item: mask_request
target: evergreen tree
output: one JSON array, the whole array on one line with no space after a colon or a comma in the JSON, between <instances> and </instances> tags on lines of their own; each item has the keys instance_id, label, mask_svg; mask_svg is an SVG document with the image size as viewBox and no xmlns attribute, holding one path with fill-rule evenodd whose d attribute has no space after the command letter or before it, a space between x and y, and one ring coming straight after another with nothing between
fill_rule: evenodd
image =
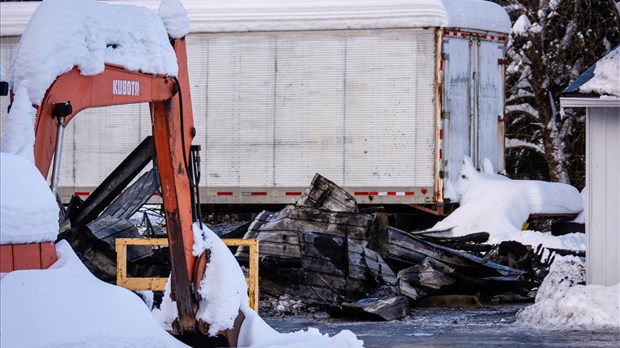
<instances>
[{"instance_id":1,"label":"evergreen tree","mask_svg":"<svg viewBox=\"0 0 620 348\"><path fill-rule=\"evenodd\" d=\"M618 4L611 0L495 0L508 11L513 24L513 29L508 42L507 53L509 64L507 69L506 100L508 118L506 148L506 165L509 176L516 178L541 179L569 183L581 189L585 179L585 119L582 110L560 109L559 98L562 92L572 81L620 42L620 17L618 13Z\"/></svg>"}]
</instances>

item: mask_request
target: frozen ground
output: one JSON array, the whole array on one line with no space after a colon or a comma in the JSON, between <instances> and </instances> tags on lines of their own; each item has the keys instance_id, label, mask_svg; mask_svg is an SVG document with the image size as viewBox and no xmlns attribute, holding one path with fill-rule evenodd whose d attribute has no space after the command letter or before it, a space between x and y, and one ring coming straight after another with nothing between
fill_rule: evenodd
<instances>
[{"instance_id":1,"label":"frozen ground","mask_svg":"<svg viewBox=\"0 0 620 348\"><path fill-rule=\"evenodd\" d=\"M528 304L489 305L471 309L457 309L433 308L413 309L410 316L405 321L379 322L348 322L332 319L324 314L309 316L281 317L265 317L265 321L279 332L289 332L314 327L325 333L332 335L342 330L351 330L363 341L366 348L445 347L611 347L617 347L620 340L620 330L605 329L595 330L556 329L539 327L534 328L515 322L516 313Z\"/></svg>"}]
</instances>

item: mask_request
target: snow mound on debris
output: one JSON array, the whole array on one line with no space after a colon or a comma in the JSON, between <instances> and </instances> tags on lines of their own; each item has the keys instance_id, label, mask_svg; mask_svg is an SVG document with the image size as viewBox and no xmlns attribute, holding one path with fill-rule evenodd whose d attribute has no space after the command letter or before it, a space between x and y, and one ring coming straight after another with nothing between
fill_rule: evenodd
<instances>
[{"instance_id":1,"label":"snow mound on debris","mask_svg":"<svg viewBox=\"0 0 620 348\"><path fill-rule=\"evenodd\" d=\"M199 292L202 298L197 316L209 324L209 335L216 335L220 331L232 328L240 309L249 309L249 301L247 284L242 271L232 253L220 238L206 226L197 223L193 225L194 231L194 247L193 252L194 256L199 256L206 250L210 251L209 261L205 270L204 278L201 283Z\"/></svg>"},{"instance_id":2,"label":"snow mound on debris","mask_svg":"<svg viewBox=\"0 0 620 348\"><path fill-rule=\"evenodd\" d=\"M585 237L581 234L573 234L557 237L533 231L522 231L522 226L527 220L530 214L541 213L580 213L583 209L583 200L578 190L570 185L538 181L520 180L512 180L498 174L494 174L487 161L484 172L479 172L474 168L470 159L466 157L458 180L455 186L455 191L460 197L460 207L447 217L434 226L430 231L450 231L452 236L460 236L476 232L486 232L490 234L489 243L494 244L509 240L515 240L526 244L535 245L542 244L548 247L580 250L585 249Z\"/></svg>"},{"instance_id":3,"label":"snow mound on debris","mask_svg":"<svg viewBox=\"0 0 620 348\"><path fill-rule=\"evenodd\" d=\"M594 77L582 85L579 89L580 92L585 93L596 93L600 95L611 95L620 97L620 46L618 46L595 64Z\"/></svg>"},{"instance_id":4,"label":"snow mound on debris","mask_svg":"<svg viewBox=\"0 0 620 348\"><path fill-rule=\"evenodd\" d=\"M523 323L535 325L545 324L549 325L615 327L620 329L620 283L613 286L581 285L585 283L585 269L584 260L576 257L568 256L566 257L557 257L550 268L550 272L543 282L537 294L535 304L525 308L517 314L517 320Z\"/></svg>"},{"instance_id":5,"label":"snow mound on debris","mask_svg":"<svg viewBox=\"0 0 620 348\"><path fill-rule=\"evenodd\" d=\"M145 305L139 297L127 290L103 282L94 277L85 267L66 241L60 241L56 246L59 258L48 270L15 271L5 274L0 281L0 296L2 304L0 334L0 347L186 347L177 341L158 325Z\"/></svg>"},{"instance_id":6,"label":"snow mound on debris","mask_svg":"<svg viewBox=\"0 0 620 348\"><path fill-rule=\"evenodd\" d=\"M0 244L25 244L39 242L56 241L59 227L58 223L59 213L59 207L45 180L35 166L21 156L5 153L0 153Z\"/></svg>"},{"instance_id":7,"label":"snow mound on debris","mask_svg":"<svg viewBox=\"0 0 620 348\"><path fill-rule=\"evenodd\" d=\"M228 248L219 237L206 226L196 223L193 225L194 237L193 256L200 256L206 249L210 250L209 261L205 270L204 278L201 283L199 292L202 298L197 315L198 318L209 324L209 335L215 336L221 331L231 329L240 309L249 308L249 301L247 285L243 274L236 260ZM171 328L171 324L178 315L176 304L170 297L170 278L169 278L162 303L159 310L154 310L154 314L165 328Z\"/></svg>"},{"instance_id":8,"label":"snow mound on debris","mask_svg":"<svg viewBox=\"0 0 620 348\"><path fill-rule=\"evenodd\" d=\"M89 0L76 1L68 0L46 0L38 6L22 35L14 57L11 69L10 85L16 93L15 97L18 102L8 114L2 147L4 152L24 154L26 158L33 160L32 154L34 121L34 112L30 106L40 104L47 90L57 77L77 66L83 75L95 75L104 71L104 63L120 65L129 70L155 74L177 75L178 68L175 54L169 42L168 34L161 20L155 12L142 7L123 5L110 5ZM27 122L30 126L24 127Z\"/></svg>"},{"instance_id":9,"label":"snow mound on debris","mask_svg":"<svg viewBox=\"0 0 620 348\"><path fill-rule=\"evenodd\" d=\"M199 306L197 317L208 323L210 335L216 335L220 331L232 328L237 314L241 310L246 317L240 329L238 345L242 347L294 347L305 348L325 346L330 347L354 348L363 347L363 341L359 340L352 332L345 330L331 337L327 334L323 335L316 329L286 334L279 333L272 328L255 312L249 306L249 301L247 284L244 276L234 256L220 238L206 226L195 222L193 226L194 232L194 241L193 255L198 256L205 250L210 250L210 256L199 292L202 299ZM170 280L166 286L164 297L160 309L156 309L152 312L164 327L170 328L171 324L178 315L176 305L170 298Z\"/></svg>"}]
</instances>

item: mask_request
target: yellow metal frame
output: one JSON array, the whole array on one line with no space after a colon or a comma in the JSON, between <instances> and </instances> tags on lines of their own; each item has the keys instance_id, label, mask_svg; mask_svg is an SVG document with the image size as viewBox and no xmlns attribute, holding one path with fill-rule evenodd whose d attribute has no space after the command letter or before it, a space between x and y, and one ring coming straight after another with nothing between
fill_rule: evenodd
<instances>
[{"instance_id":1,"label":"yellow metal frame","mask_svg":"<svg viewBox=\"0 0 620 348\"><path fill-rule=\"evenodd\" d=\"M168 278L155 277L151 278L136 278L127 276L127 246L132 245L161 246L167 246L169 241L165 238L118 238L116 241L117 265L117 285L130 290L140 290L163 291ZM249 275L246 279L249 292L249 303L251 308L258 312L259 295L258 272L259 269L258 258L259 253L257 240L240 239L222 239L227 246L244 246L249 247Z\"/></svg>"}]
</instances>

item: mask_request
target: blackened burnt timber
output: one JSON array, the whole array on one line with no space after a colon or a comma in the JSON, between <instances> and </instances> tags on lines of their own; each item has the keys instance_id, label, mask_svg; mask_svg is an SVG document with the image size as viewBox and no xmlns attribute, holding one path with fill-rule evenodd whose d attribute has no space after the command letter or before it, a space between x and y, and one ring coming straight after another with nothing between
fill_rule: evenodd
<instances>
[{"instance_id":1,"label":"blackened burnt timber","mask_svg":"<svg viewBox=\"0 0 620 348\"><path fill-rule=\"evenodd\" d=\"M250 226L244 238L258 240L260 244L260 257L300 258L298 233L303 232L315 231L349 239L360 245L377 244L373 242L379 234L375 231L382 226L374 222L376 215L345 212L334 212L321 210L313 208L289 205L277 213L261 212Z\"/></svg>"},{"instance_id":2,"label":"blackened burnt timber","mask_svg":"<svg viewBox=\"0 0 620 348\"><path fill-rule=\"evenodd\" d=\"M341 188L331 181L317 173L313 178L311 184L298 201L296 205L302 207L314 208L316 209L335 212L343 212L358 213L358 208L357 203L354 197L345 190Z\"/></svg>"},{"instance_id":3,"label":"blackened burnt timber","mask_svg":"<svg viewBox=\"0 0 620 348\"><path fill-rule=\"evenodd\" d=\"M377 253L346 238L323 233L300 233L303 277L301 291L303 296L315 303L337 306L344 302L353 302L359 300L364 294L377 290L382 287L387 288L391 292L397 292L395 275L391 269Z\"/></svg>"},{"instance_id":4,"label":"blackened burnt timber","mask_svg":"<svg viewBox=\"0 0 620 348\"><path fill-rule=\"evenodd\" d=\"M469 253L426 241L421 238L395 228L388 227L388 237L389 243L383 247L380 253L385 259L399 263L413 265L423 262L427 257L433 259L440 261L444 264L456 269L461 274L479 277L510 276L521 276L527 272L499 264L484 259Z\"/></svg>"},{"instance_id":5,"label":"blackened burnt timber","mask_svg":"<svg viewBox=\"0 0 620 348\"><path fill-rule=\"evenodd\" d=\"M439 291L443 288L456 284L458 276L454 269L434 259L427 257L424 261L419 264L410 267L399 271L397 277L398 278L400 293L414 300L418 300Z\"/></svg>"}]
</instances>

